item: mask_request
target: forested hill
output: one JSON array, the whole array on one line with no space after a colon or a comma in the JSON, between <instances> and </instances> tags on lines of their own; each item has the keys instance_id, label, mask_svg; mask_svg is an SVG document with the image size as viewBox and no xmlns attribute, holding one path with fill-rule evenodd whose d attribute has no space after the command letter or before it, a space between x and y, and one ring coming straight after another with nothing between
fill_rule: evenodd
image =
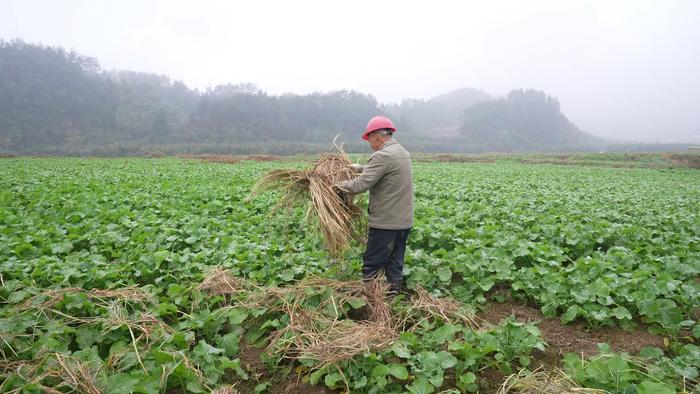
<instances>
[{"instance_id":1,"label":"forested hill","mask_svg":"<svg viewBox=\"0 0 700 394\"><path fill-rule=\"evenodd\" d=\"M453 152L557 150L598 150L602 142L578 130L561 112L557 100L540 91L513 91L506 98L494 99L485 92L474 89L461 89L427 100L406 100L399 104L381 104L371 95L347 90L324 93L269 95L252 84L221 85L202 91L191 89L181 82L159 75L129 71L108 72L102 69L96 59L63 49L14 41L0 41L0 153L33 153L111 155L146 154L157 151L168 153L288 153L315 152L328 148L330 142L337 133L350 151L367 151L359 136L369 118L382 113L392 117L400 130L402 142L414 151Z\"/></svg>"},{"instance_id":2,"label":"forested hill","mask_svg":"<svg viewBox=\"0 0 700 394\"><path fill-rule=\"evenodd\" d=\"M460 133L469 140L472 146L485 150L510 151L539 149L548 151L569 148L573 150L580 146L594 146L601 143L598 139L582 131L565 117L556 98L548 96L543 92L534 90L513 90L504 98L477 103L465 109L461 114L461 122Z\"/></svg>"},{"instance_id":3,"label":"forested hill","mask_svg":"<svg viewBox=\"0 0 700 394\"><path fill-rule=\"evenodd\" d=\"M389 116L401 123L406 130L438 137L457 135L462 112L476 103L487 101L493 99L489 94L481 90L466 88L461 88L445 94L434 97L428 100L414 99L403 100L400 104L389 104L384 107Z\"/></svg>"}]
</instances>

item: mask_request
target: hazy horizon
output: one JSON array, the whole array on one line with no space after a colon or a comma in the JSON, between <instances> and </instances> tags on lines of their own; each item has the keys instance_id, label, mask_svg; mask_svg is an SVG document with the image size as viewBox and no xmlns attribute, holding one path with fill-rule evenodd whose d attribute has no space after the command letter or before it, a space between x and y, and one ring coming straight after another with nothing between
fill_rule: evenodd
<instances>
[{"instance_id":1,"label":"hazy horizon","mask_svg":"<svg viewBox=\"0 0 700 394\"><path fill-rule=\"evenodd\" d=\"M267 1L253 4L209 2L195 6L182 1L123 2L61 1L9 1L0 15L0 37L63 47L97 59L105 70L129 70L163 74L199 89L226 83L253 82L269 94L298 93L346 89L374 95L383 104L411 98L425 99L463 87L481 89L497 97L517 88L534 88L558 98L567 117L586 132L615 140L700 142L700 25L700 1L628 1L611 3L602 1L468 2L447 2L428 6L412 2L357 2L350 4L305 1L292 3Z\"/></svg>"}]
</instances>

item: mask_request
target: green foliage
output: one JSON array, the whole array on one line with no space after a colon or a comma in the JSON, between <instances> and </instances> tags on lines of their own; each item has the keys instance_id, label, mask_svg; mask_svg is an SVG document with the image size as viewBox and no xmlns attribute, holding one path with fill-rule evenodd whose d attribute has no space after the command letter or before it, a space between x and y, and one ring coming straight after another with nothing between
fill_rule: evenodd
<instances>
[{"instance_id":1,"label":"green foliage","mask_svg":"<svg viewBox=\"0 0 700 394\"><path fill-rule=\"evenodd\" d=\"M491 165L465 165L432 163L428 174L417 173L416 178L426 182L416 189L416 225L411 235L406 267L409 287L415 284L439 289L463 301L483 301L490 290L497 285L509 290L515 296L535 301L547 317L559 316L565 324L579 318L592 328L607 325L617 325L627 329L640 321L657 326L657 331L675 335L686 325L692 329L693 310L700 300L700 286L694 278L700 273L698 245L698 214L693 202L700 198L695 171L616 170L599 168Z\"/></svg>"},{"instance_id":2,"label":"green foliage","mask_svg":"<svg viewBox=\"0 0 700 394\"><path fill-rule=\"evenodd\" d=\"M595 146L602 144L597 138L581 131L561 113L558 100L545 94L542 90L512 90L505 98L489 101L480 102L466 108L462 114L461 133L484 150L497 151L524 151L540 148L539 150L556 147L573 147L579 145L584 145L595 151Z\"/></svg>"},{"instance_id":3,"label":"green foliage","mask_svg":"<svg viewBox=\"0 0 700 394\"><path fill-rule=\"evenodd\" d=\"M537 326L508 319L497 326L475 330L432 317L398 338L388 349L364 353L340 365L317 369L313 359L287 367L277 354L262 354L260 366L250 367L245 349L265 349L271 333L289 324L289 317L261 305L229 306L223 296L208 296L195 289L212 266L220 266L259 285L283 286L297 282L310 274L349 277L339 264L332 264L316 233L303 224L304 211L292 209L283 221L268 215L275 196L247 199L252 184L265 171L291 163L243 162L232 166L172 160L19 159L0 160L0 352L7 362L29 362L41 372L56 371L58 354L99 368L95 382L104 392L204 392L243 380L259 391L269 390L295 366L309 383L356 392L437 392L447 389L477 392L481 370L489 367L507 374L532 365L533 353L546 348ZM405 271L409 288L419 284L435 295L449 295L470 306L487 300L496 288L540 305L547 315L587 323L592 330L603 325L629 326L641 322L676 338L665 351L650 348L635 357L605 351L598 359L567 358L571 373L587 385L615 390L634 386L639 393L681 388L677 378L697 379L700 356L696 343L687 343L699 330L692 311L698 304L699 238L697 173L686 170L653 170L483 164L415 163L416 225L409 240ZM55 381L29 382L26 370L7 369L0 376L0 391L41 392L40 384L59 384ZM145 297L136 301L89 292L129 288ZM315 310L328 295L327 289L310 288L306 307ZM341 319L364 305L361 300L351 299L337 308ZM358 244L346 255L353 273L358 273L362 248ZM336 311L318 311L336 317Z\"/></svg>"},{"instance_id":4,"label":"green foliage","mask_svg":"<svg viewBox=\"0 0 700 394\"><path fill-rule=\"evenodd\" d=\"M565 368L572 378L583 387L602 389L614 393L674 393L687 388L687 384L697 377L697 367L700 360L697 346L691 345L686 345L681 353L683 356L673 359L663 356L663 350L656 348L644 348L638 357L633 357L625 353L612 353L608 344L599 344L600 355L585 359L575 354L567 354L563 360Z\"/></svg>"}]
</instances>

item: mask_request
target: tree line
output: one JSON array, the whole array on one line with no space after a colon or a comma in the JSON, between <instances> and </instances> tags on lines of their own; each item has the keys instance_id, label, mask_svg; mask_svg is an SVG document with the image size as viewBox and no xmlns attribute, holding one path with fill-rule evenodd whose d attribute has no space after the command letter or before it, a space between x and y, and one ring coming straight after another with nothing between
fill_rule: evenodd
<instances>
[{"instance_id":1,"label":"tree line","mask_svg":"<svg viewBox=\"0 0 700 394\"><path fill-rule=\"evenodd\" d=\"M381 104L371 95L349 90L320 93L272 95L249 83L219 85L201 91L162 75L131 71L105 71L94 58L60 48L28 43L20 40L0 41L0 153L39 153L93 155L124 155L145 154L160 151L166 154L189 153L268 153L282 154L310 153L328 149L335 135L345 142L347 151L367 152L366 145L358 138L368 119L380 113L391 117L400 131L402 143L413 151L462 153L526 151L587 151L604 149L606 143L580 130L561 113L558 100L538 90L514 90L504 97L496 98L481 90L465 88L424 100L408 99L399 103Z\"/></svg>"},{"instance_id":2,"label":"tree line","mask_svg":"<svg viewBox=\"0 0 700 394\"><path fill-rule=\"evenodd\" d=\"M252 84L222 85L200 92L166 76L129 71L108 72L101 69L97 60L64 49L31 44L20 41L0 41L0 148L17 151L104 145L126 142L134 144L242 143L268 140L288 140L320 142L339 134L346 138L356 137L368 119L383 110L373 96L351 91L278 96L268 95Z\"/></svg>"}]
</instances>

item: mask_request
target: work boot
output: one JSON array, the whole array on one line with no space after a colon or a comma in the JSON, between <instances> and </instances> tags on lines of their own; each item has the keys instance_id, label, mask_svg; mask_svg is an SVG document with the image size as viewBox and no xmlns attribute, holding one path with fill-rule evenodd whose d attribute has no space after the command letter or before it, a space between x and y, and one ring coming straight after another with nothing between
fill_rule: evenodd
<instances>
[{"instance_id":1,"label":"work boot","mask_svg":"<svg viewBox=\"0 0 700 394\"><path fill-rule=\"evenodd\" d=\"M402 289L402 285L401 280L397 280L399 281L391 281L389 282L390 288L388 292L389 295L396 295L400 294Z\"/></svg>"}]
</instances>

